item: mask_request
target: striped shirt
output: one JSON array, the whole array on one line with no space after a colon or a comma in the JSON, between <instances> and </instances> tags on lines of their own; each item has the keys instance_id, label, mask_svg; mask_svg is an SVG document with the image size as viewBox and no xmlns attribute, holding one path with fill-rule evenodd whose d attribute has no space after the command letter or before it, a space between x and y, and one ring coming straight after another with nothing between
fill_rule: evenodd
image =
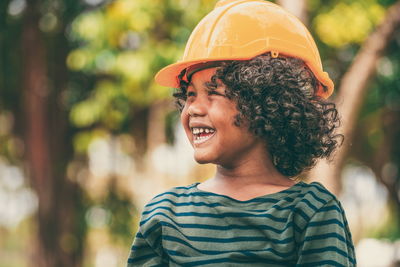
<instances>
[{"instance_id":1,"label":"striped shirt","mask_svg":"<svg viewBox=\"0 0 400 267\"><path fill-rule=\"evenodd\" d=\"M356 266L353 244L344 211L338 199L319 183L315 182L309 184L300 182L285 190L244 201L240 201L226 196L199 190L196 183L186 187L177 187L155 197L145 206L139 228L131 248L127 266L293 266Z\"/></svg>"}]
</instances>

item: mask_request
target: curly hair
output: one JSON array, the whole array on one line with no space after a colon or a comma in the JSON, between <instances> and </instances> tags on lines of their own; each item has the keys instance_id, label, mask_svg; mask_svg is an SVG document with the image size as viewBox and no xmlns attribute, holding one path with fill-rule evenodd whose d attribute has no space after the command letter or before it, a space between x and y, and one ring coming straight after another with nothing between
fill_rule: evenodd
<instances>
[{"instance_id":1,"label":"curly hair","mask_svg":"<svg viewBox=\"0 0 400 267\"><path fill-rule=\"evenodd\" d=\"M246 120L250 132L265 141L267 150L274 165L279 172L288 177L294 177L313 167L319 158L330 158L334 150L343 143L343 134L336 134L336 129L340 123L337 109L335 104L315 95L315 91L318 86L322 86L302 60L296 58L281 56L274 58L267 53L245 61L231 61L223 62L212 78L210 84L216 89L218 79L226 85L226 96L236 102L238 113L235 118L235 125L239 126ZM182 111L186 97L188 83L182 80L184 72L182 72L180 78L180 87L174 94L178 108Z\"/></svg>"}]
</instances>

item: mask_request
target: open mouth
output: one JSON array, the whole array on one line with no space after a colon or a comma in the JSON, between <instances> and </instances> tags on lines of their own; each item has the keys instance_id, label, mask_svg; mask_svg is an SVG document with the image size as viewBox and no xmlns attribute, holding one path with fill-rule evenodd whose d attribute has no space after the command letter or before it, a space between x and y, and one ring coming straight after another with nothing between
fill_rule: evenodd
<instances>
[{"instance_id":1,"label":"open mouth","mask_svg":"<svg viewBox=\"0 0 400 267\"><path fill-rule=\"evenodd\" d=\"M206 127L193 127L191 129L194 139L193 137L193 142L194 144L198 144L203 143L210 139L215 133L215 129L210 128Z\"/></svg>"}]
</instances>

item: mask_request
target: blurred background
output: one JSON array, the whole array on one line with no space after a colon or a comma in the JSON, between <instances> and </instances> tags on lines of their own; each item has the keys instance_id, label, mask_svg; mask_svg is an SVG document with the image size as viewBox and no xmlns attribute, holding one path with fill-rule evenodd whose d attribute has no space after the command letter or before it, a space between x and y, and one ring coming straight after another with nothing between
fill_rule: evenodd
<instances>
[{"instance_id":1,"label":"blurred background","mask_svg":"<svg viewBox=\"0 0 400 267\"><path fill-rule=\"evenodd\" d=\"M67 0L1 0L0 5L0 267L82 267L117 267L125 265L143 205L154 195L173 186L189 184L213 176L214 166L196 164L192 157L192 151L180 126L171 96L172 90L155 85L153 78L158 69L179 60L191 31L200 19L214 7L216 0ZM324 67L335 82L336 90L331 99L336 102L341 111L346 142L331 164L322 162L304 178L322 182L339 197L346 211L356 246L359 266L400 266L400 46L400 0L284 0L278 2L297 15L310 29L319 47Z\"/></svg>"}]
</instances>

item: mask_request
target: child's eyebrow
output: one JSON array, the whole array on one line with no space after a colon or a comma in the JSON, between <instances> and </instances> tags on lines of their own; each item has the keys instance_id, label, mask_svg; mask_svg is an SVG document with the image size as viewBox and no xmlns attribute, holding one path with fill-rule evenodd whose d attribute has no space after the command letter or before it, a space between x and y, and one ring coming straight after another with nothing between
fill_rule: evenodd
<instances>
[{"instance_id":1,"label":"child's eyebrow","mask_svg":"<svg viewBox=\"0 0 400 267\"><path fill-rule=\"evenodd\" d=\"M210 90L216 90L218 88L218 84L211 81L207 81L203 83L202 86ZM191 86L196 89L193 83L191 81L188 85L188 87Z\"/></svg>"}]
</instances>

